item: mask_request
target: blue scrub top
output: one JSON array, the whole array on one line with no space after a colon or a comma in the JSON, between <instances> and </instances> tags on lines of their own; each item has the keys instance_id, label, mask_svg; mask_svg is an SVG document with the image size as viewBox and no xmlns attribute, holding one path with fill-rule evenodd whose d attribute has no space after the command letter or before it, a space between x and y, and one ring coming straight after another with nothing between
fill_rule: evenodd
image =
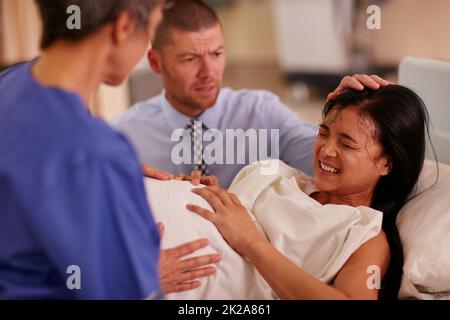
<instances>
[{"instance_id":1,"label":"blue scrub top","mask_svg":"<svg viewBox=\"0 0 450 320\"><path fill-rule=\"evenodd\" d=\"M159 255L159 234L147 203L140 167L134 152L125 138L106 124L90 115L78 95L55 88L43 87L33 77L31 71L33 61L12 67L0 75L0 299L138 299L161 296L157 270Z\"/></svg>"}]
</instances>

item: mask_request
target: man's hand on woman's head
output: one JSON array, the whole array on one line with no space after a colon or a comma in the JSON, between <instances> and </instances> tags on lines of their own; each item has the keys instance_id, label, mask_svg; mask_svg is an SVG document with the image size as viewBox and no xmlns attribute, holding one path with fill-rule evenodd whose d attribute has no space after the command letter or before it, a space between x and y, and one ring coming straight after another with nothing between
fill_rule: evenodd
<instances>
[{"instance_id":1,"label":"man's hand on woman's head","mask_svg":"<svg viewBox=\"0 0 450 320\"><path fill-rule=\"evenodd\" d=\"M327 100L328 101L335 99L339 94L348 89L352 89L362 91L366 87L375 90L388 85L393 84L392 82L384 79L376 75L369 76L364 74L356 74L352 76L347 76L343 78L339 85L333 92L328 95Z\"/></svg>"},{"instance_id":2,"label":"man's hand on woman's head","mask_svg":"<svg viewBox=\"0 0 450 320\"><path fill-rule=\"evenodd\" d=\"M210 276L216 273L216 269L209 265L218 263L221 259L220 255L214 254L205 255L192 258L184 259L184 257L205 247L209 244L207 239L200 239L173 248L161 250L159 264L160 282L163 290L166 294L185 291L199 287L201 284L197 279ZM163 237L164 231L164 225L158 224L161 238Z\"/></svg>"},{"instance_id":3,"label":"man's hand on woman's head","mask_svg":"<svg viewBox=\"0 0 450 320\"><path fill-rule=\"evenodd\" d=\"M250 249L253 244L260 242L266 242L267 240L258 230L246 209L235 194L226 191L217 187L208 187L191 190L195 193L206 199L214 210L213 212L195 205L188 205L187 209L199 215L213 223L231 247L242 255L246 256L246 252Z\"/></svg>"}]
</instances>

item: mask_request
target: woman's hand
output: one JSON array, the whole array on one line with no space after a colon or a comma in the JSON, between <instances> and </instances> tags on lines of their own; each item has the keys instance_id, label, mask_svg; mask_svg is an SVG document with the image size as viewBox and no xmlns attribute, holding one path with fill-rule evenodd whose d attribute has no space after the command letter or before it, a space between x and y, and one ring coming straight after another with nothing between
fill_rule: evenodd
<instances>
[{"instance_id":1,"label":"woman's hand","mask_svg":"<svg viewBox=\"0 0 450 320\"><path fill-rule=\"evenodd\" d=\"M198 281L193 281L199 278L206 277L213 275L217 270L213 267L204 267L204 266L217 263L221 260L220 255L216 254L205 255L197 257L182 260L182 258L202 248L206 247L209 243L207 239L200 239L173 248L161 250L159 264L160 282L163 290L166 294L190 290L198 287L202 284ZM164 233L164 226L158 223L161 239Z\"/></svg>"},{"instance_id":2,"label":"woman's hand","mask_svg":"<svg viewBox=\"0 0 450 320\"><path fill-rule=\"evenodd\" d=\"M208 186L212 186L219 187L219 179L215 176L201 176L201 172L197 170L195 170L189 175L179 174L174 177L175 180L183 181L190 181L193 185L197 186L201 184Z\"/></svg>"},{"instance_id":3,"label":"woman's hand","mask_svg":"<svg viewBox=\"0 0 450 320\"><path fill-rule=\"evenodd\" d=\"M333 100L346 89L352 89L361 91L366 87L375 90L388 85L393 84L391 81L385 80L376 75L369 76L364 74L356 74L352 76L347 76L343 78L338 87L331 93L327 96L327 101Z\"/></svg>"},{"instance_id":4,"label":"woman's hand","mask_svg":"<svg viewBox=\"0 0 450 320\"><path fill-rule=\"evenodd\" d=\"M213 212L195 205L188 205L187 209L195 213L212 222L217 228L224 238L234 250L245 256L247 251L252 245L262 241L267 243L267 240L257 229L246 209L240 202L236 195L216 187L206 187L192 190L209 202L215 212Z\"/></svg>"}]
</instances>

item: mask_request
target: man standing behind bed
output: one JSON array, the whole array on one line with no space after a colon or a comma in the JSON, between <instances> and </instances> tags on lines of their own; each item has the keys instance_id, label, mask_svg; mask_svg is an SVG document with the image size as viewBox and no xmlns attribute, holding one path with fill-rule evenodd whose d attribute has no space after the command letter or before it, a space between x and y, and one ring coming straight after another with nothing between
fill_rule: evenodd
<instances>
[{"instance_id":1,"label":"man standing behind bed","mask_svg":"<svg viewBox=\"0 0 450 320\"><path fill-rule=\"evenodd\" d=\"M267 154L259 155L253 160L259 160L266 155L271 157L271 144L275 142L270 140L271 129L279 129L279 158L288 164L311 175L313 166L313 147L316 131L314 126L299 119L296 113L285 106L276 95L266 91L235 91L228 88L221 88L225 61L225 51L222 26L215 12L200 0L181 0L173 3L172 7L164 12L164 19L157 32L152 50L148 51L148 60L154 72L160 75L165 89L160 95L149 100L138 103L112 124L127 135L134 145L142 163L149 165L174 174L181 173L189 176L193 170L201 171L202 175L216 175L222 187L228 187L235 176L251 160L249 153L252 147L247 139L223 140L223 153L216 158L224 160L212 163L202 158L202 154L191 150L191 160L178 165L171 155L179 143L178 139L171 139L173 133L178 129L192 129L191 125L196 121L201 129L199 136L208 129L218 129L225 138L228 129L241 129L241 133L254 128L257 135L267 129ZM353 77L346 77L335 91L337 93L346 88L363 89L365 85L374 89L389 83L375 76L357 75ZM245 163L241 160L245 151Z\"/></svg>"}]
</instances>

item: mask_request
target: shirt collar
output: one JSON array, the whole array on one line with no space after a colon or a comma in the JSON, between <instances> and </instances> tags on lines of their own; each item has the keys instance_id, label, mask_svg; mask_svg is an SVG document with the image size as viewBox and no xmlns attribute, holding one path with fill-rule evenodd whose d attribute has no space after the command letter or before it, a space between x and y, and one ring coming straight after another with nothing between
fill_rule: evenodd
<instances>
[{"instance_id":1,"label":"shirt collar","mask_svg":"<svg viewBox=\"0 0 450 320\"><path fill-rule=\"evenodd\" d=\"M166 96L166 92L164 89L161 94L161 102L165 116L168 121L169 125L173 130L181 128L185 128L190 122L192 118L181 113L174 108L168 100ZM222 90L220 90L219 95L215 104L215 105L205 111L198 119L200 121L208 128L214 129L218 128L219 124L221 111L222 107Z\"/></svg>"}]
</instances>

